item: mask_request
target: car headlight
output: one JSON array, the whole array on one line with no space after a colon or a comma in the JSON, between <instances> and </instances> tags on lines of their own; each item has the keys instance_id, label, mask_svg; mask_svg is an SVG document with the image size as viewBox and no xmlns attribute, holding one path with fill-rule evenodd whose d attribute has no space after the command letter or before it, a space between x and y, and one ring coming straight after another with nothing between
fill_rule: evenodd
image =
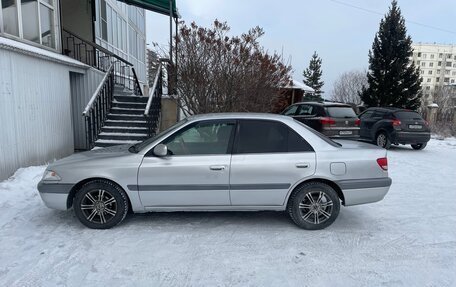
<instances>
[{"instance_id":1,"label":"car headlight","mask_svg":"<svg viewBox=\"0 0 456 287\"><path fill-rule=\"evenodd\" d=\"M60 181L61 179L61 177L54 171L50 170L46 170L43 176L42 180L47 181Z\"/></svg>"}]
</instances>

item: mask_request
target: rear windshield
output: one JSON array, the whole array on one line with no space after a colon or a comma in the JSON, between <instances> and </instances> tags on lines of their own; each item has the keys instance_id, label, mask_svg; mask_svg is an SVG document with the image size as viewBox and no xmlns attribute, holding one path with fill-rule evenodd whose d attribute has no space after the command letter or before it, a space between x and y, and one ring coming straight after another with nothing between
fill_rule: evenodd
<instances>
[{"instance_id":1,"label":"rear windshield","mask_svg":"<svg viewBox=\"0 0 456 287\"><path fill-rule=\"evenodd\" d=\"M339 143L334 141L326 136L322 134L310 127L306 125L301 122L294 119L294 121L303 126L311 132L329 144L335 147L340 147L343 145Z\"/></svg>"},{"instance_id":2,"label":"rear windshield","mask_svg":"<svg viewBox=\"0 0 456 287\"><path fill-rule=\"evenodd\" d=\"M331 117L338 118L355 118L357 117L354 111L351 107L327 107L327 111L329 116Z\"/></svg>"},{"instance_id":3,"label":"rear windshield","mask_svg":"<svg viewBox=\"0 0 456 287\"><path fill-rule=\"evenodd\" d=\"M418 113L411 111L401 111L399 112L395 112L394 114L396 118L404 120L409 119L417 120L421 120L422 118Z\"/></svg>"}]
</instances>

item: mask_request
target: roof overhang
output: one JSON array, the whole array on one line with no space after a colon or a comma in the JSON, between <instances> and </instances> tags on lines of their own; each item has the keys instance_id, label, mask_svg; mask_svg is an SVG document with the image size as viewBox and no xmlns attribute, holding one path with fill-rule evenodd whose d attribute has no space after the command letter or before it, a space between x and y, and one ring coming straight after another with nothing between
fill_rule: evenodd
<instances>
[{"instance_id":1,"label":"roof overhang","mask_svg":"<svg viewBox=\"0 0 456 287\"><path fill-rule=\"evenodd\" d=\"M176 4L176 0L119 0L117 1L123 2L127 4L139 7L154 12L170 16L170 12L172 9L172 16L175 18L180 18L180 16L177 10Z\"/></svg>"}]
</instances>

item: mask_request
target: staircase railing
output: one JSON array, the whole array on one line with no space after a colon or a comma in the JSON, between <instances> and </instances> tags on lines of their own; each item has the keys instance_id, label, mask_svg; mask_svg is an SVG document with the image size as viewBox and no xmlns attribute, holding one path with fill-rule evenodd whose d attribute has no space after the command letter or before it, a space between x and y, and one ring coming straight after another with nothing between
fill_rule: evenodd
<instances>
[{"instance_id":1,"label":"staircase railing","mask_svg":"<svg viewBox=\"0 0 456 287\"><path fill-rule=\"evenodd\" d=\"M94 146L100 132L106 120L112 104L114 92L115 70L114 64L111 64L107 70L101 82L95 91L88 104L83 112L83 117L85 118L86 134L87 145L88 149L92 149Z\"/></svg>"},{"instance_id":2,"label":"staircase railing","mask_svg":"<svg viewBox=\"0 0 456 287\"><path fill-rule=\"evenodd\" d=\"M62 53L79 61L104 72L113 64L114 66L115 83L124 86L124 87L134 91L136 95L143 96L143 93L136 73L133 67L133 64L127 61L121 57L104 48L99 45L74 34L66 29L62 29Z\"/></svg>"},{"instance_id":3,"label":"staircase railing","mask_svg":"<svg viewBox=\"0 0 456 287\"><path fill-rule=\"evenodd\" d=\"M144 116L146 120L148 129L148 136L151 137L155 135L159 126L160 120L161 104L161 100L163 93L162 81L163 77L162 67L162 63L160 63L155 76L154 80L153 85L150 90L149 97L144 113Z\"/></svg>"}]
</instances>

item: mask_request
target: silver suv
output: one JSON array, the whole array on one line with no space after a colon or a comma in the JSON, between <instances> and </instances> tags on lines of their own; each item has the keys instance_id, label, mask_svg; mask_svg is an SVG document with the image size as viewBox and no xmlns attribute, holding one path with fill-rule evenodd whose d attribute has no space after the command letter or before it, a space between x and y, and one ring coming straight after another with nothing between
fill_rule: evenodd
<instances>
[{"instance_id":1,"label":"silver suv","mask_svg":"<svg viewBox=\"0 0 456 287\"><path fill-rule=\"evenodd\" d=\"M38 187L42 199L48 207L63 210L73 207L76 215L83 224L91 228L110 228L121 222L129 210L136 213L155 211L249 211L262 210L287 211L297 225L306 229L322 229L333 223L338 215L341 204L347 206L375 202L384 198L391 184L387 169L386 150L366 143L340 140L338 144L290 117L267 114L212 114L191 117L180 122L155 137L133 146L119 146L78 153L49 165Z\"/></svg>"}]
</instances>

